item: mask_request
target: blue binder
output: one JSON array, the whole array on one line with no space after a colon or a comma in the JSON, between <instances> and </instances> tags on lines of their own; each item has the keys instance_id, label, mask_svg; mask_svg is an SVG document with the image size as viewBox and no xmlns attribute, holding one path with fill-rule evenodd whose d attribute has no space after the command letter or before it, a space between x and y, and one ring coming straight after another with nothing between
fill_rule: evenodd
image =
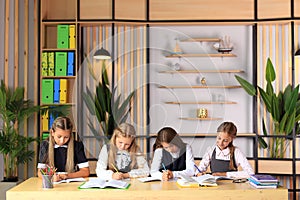
<instances>
[{"instance_id":1,"label":"blue binder","mask_svg":"<svg viewBox=\"0 0 300 200\"><path fill-rule=\"evenodd\" d=\"M74 52L68 52L68 61L67 72L67 76L74 76L74 72L75 74L74 69Z\"/></svg>"},{"instance_id":2,"label":"blue binder","mask_svg":"<svg viewBox=\"0 0 300 200\"><path fill-rule=\"evenodd\" d=\"M49 117L49 130L50 130L55 119L55 116L52 114L50 114Z\"/></svg>"},{"instance_id":3,"label":"blue binder","mask_svg":"<svg viewBox=\"0 0 300 200\"><path fill-rule=\"evenodd\" d=\"M54 79L54 91L53 102L55 103L59 103L60 101L60 80L58 79Z\"/></svg>"}]
</instances>

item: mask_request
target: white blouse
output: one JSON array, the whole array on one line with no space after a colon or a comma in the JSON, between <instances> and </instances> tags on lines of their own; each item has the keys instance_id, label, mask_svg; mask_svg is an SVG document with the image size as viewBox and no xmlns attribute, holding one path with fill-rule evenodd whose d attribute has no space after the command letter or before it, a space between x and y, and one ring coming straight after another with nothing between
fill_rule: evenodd
<instances>
[{"instance_id":1,"label":"white blouse","mask_svg":"<svg viewBox=\"0 0 300 200\"><path fill-rule=\"evenodd\" d=\"M217 146L213 146L208 148L200 163L198 167L199 168L201 172L205 172L210 164L211 159L214 149L216 149L216 159L223 160L230 160L230 150L227 146L227 148L223 150L220 150ZM238 147L235 147L234 158L235 156L235 162L238 168L240 165L244 171L248 173L249 175L254 174L254 172L246 157ZM198 171L194 172L197 173L198 173Z\"/></svg>"},{"instance_id":2,"label":"white blouse","mask_svg":"<svg viewBox=\"0 0 300 200\"><path fill-rule=\"evenodd\" d=\"M97 176L107 180L111 180L114 172L111 170L107 170L108 164L108 150L106 145L104 145L101 150L98 159L96 168L96 172ZM144 156L136 156L137 162L138 169L133 169L132 168L130 172L128 172L130 177L144 177L149 175L149 167L147 162ZM130 155L128 151L124 150L125 151L118 151L116 157L116 167L119 169L125 168L126 166L130 165L131 161Z\"/></svg>"},{"instance_id":3,"label":"white blouse","mask_svg":"<svg viewBox=\"0 0 300 200\"><path fill-rule=\"evenodd\" d=\"M186 169L181 171L172 171L174 179L180 176L182 174L188 176L193 176L194 174L194 158L191 147L188 143L186 146ZM159 170L162 165L162 155L163 149L161 148L159 148L154 151L154 155L152 160L151 169L150 173L152 177L160 178L161 180L162 176L162 172L159 171ZM179 151L175 153L170 153L173 159L174 158L175 159L179 157L179 155L180 151Z\"/></svg>"}]
</instances>

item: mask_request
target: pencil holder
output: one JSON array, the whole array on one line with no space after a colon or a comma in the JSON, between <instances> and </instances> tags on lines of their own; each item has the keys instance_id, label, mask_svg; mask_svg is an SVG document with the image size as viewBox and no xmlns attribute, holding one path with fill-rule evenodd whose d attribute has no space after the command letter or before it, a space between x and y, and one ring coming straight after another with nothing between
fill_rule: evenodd
<instances>
[{"instance_id":1,"label":"pencil holder","mask_svg":"<svg viewBox=\"0 0 300 200\"><path fill-rule=\"evenodd\" d=\"M46 189L50 189L53 188L53 175L42 175L42 188Z\"/></svg>"},{"instance_id":2,"label":"pencil holder","mask_svg":"<svg viewBox=\"0 0 300 200\"><path fill-rule=\"evenodd\" d=\"M208 116L208 110L205 108L201 108L197 110L197 117L200 118L207 118Z\"/></svg>"}]
</instances>

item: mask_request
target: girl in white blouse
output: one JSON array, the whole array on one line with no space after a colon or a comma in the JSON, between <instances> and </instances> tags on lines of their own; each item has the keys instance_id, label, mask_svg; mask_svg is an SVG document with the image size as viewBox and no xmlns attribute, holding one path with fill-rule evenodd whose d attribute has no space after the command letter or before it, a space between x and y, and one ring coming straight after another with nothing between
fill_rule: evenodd
<instances>
[{"instance_id":1,"label":"girl in white blouse","mask_svg":"<svg viewBox=\"0 0 300 200\"><path fill-rule=\"evenodd\" d=\"M152 177L156 177L166 181L170 179L179 177L180 175L193 176L194 174L194 159L191 147L189 144L184 143L180 137L174 129L170 127L165 127L160 130L157 135L156 141L153 147L154 154L151 166L151 173L150 171Z\"/></svg>"},{"instance_id":2,"label":"girl in white blouse","mask_svg":"<svg viewBox=\"0 0 300 200\"><path fill-rule=\"evenodd\" d=\"M149 167L146 160L142 154L139 147L136 143L136 132L133 126L126 123L122 123L114 130L113 135L110 141L109 145L104 145L101 150L99 156L97 163L96 172L97 176L107 180L114 179L118 180L127 178L149 176Z\"/></svg>"},{"instance_id":3,"label":"girl in white blouse","mask_svg":"<svg viewBox=\"0 0 300 200\"><path fill-rule=\"evenodd\" d=\"M237 129L235 125L231 122L224 122L218 127L217 132L218 134L216 140L216 145L211 148L209 148L203 157L198 167L200 172L197 171L196 175L199 176L206 172L209 165L212 172L211 173L216 176L226 176L226 173L232 171L237 171L238 166L242 166L243 171L250 175L255 173L252 168L244 154L243 154L239 148L233 145L233 141L237 133Z\"/></svg>"}]
</instances>

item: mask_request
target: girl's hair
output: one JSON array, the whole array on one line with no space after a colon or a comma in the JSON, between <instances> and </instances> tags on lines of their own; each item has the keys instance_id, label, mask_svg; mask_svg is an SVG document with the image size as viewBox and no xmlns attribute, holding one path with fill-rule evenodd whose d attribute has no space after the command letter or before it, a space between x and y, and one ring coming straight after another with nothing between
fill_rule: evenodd
<instances>
[{"instance_id":1,"label":"girl's hair","mask_svg":"<svg viewBox=\"0 0 300 200\"><path fill-rule=\"evenodd\" d=\"M68 117L60 117L56 118L52 125L51 130L51 132L55 132L58 128L59 129L70 132L70 137L68 143L67 154L67 158L66 162L65 171L69 173L72 172L74 172L74 138L72 133L73 127L73 125L71 121ZM54 138L50 132L49 141L48 156L49 160L49 164L50 166L54 166L54 148L55 142Z\"/></svg>"},{"instance_id":2,"label":"girl's hair","mask_svg":"<svg viewBox=\"0 0 300 200\"><path fill-rule=\"evenodd\" d=\"M111 166L112 162L116 167L116 156L118 149L116 145L116 138L120 137L131 138L132 138L132 141L130 147L126 150L129 152L131 160L130 169L134 169L137 165L136 156L137 153L140 153L140 150L138 145L137 145L135 140L136 136L136 132L134 127L130 124L126 123L123 123L118 126L118 127L114 129L112 137L110 141L110 145L108 153L108 167L110 170L114 170L113 166Z\"/></svg>"},{"instance_id":3,"label":"girl's hair","mask_svg":"<svg viewBox=\"0 0 300 200\"><path fill-rule=\"evenodd\" d=\"M222 132L227 133L231 138L232 136L232 140L229 144L228 147L230 150L230 162L229 169L232 170L236 170L236 167L234 165L233 157L235 149L235 147L233 145L233 140L236 136L237 132L237 129L235 125L231 122L224 122L217 128L217 132Z\"/></svg>"},{"instance_id":4,"label":"girl's hair","mask_svg":"<svg viewBox=\"0 0 300 200\"><path fill-rule=\"evenodd\" d=\"M162 148L162 144L160 143L164 142L170 144L176 145L177 147L181 149L182 148L186 145L185 144L177 133L173 128L169 127L164 127L158 132L156 140L153 146L153 152L158 148Z\"/></svg>"}]
</instances>

